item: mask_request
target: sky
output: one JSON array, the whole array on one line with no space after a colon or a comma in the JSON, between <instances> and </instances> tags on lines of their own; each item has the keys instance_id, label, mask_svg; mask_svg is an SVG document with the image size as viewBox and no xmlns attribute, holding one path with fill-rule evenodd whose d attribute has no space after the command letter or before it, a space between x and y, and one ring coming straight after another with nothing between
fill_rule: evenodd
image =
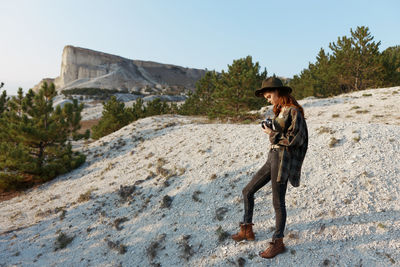
<instances>
[{"instance_id":1,"label":"sky","mask_svg":"<svg viewBox=\"0 0 400 267\"><path fill-rule=\"evenodd\" d=\"M19 86L26 92L43 78L56 78L60 73L62 49L67 45L83 47L132 59L147 60L189 67L220 71L225 70L236 59L252 56L254 62L259 62L262 70L266 68L269 76L274 74L285 77L292 77L308 67L309 62L314 62L320 48L324 48L329 53L329 42L336 42L339 36L350 36L350 29L354 29L358 26L368 26L375 41L381 41L380 50L396 45L400 45L400 1L356 1L348 0L324 1L318 0L282 1L190 0L144 0L140 1L68 0L0 0L0 82L4 82L8 94L15 94Z\"/></svg>"}]
</instances>

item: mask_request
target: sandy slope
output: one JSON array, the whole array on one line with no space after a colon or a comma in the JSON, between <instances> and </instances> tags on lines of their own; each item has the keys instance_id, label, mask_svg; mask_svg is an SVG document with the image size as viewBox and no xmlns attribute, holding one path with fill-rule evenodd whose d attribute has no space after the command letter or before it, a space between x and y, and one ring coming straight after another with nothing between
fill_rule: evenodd
<instances>
[{"instance_id":1,"label":"sandy slope","mask_svg":"<svg viewBox=\"0 0 400 267\"><path fill-rule=\"evenodd\" d=\"M400 107L400 87L364 91L325 99L310 98L299 101L305 109L309 132L309 148L302 170L301 187L295 188L289 185L286 198L287 218L285 237L287 252L269 260L256 255L268 246L275 222L270 183L256 194L254 218L256 241L236 243L228 238L219 242L218 227L230 234L236 233L243 214L241 190L267 159L269 140L258 124L239 125L231 124L205 124L200 118L168 115L149 117L135 122L93 143L75 147L88 153L87 162L79 168L19 197L0 203L0 266L146 266L159 264L163 266L242 266L310 266L332 265L347 266L391 266L400 264L400 153ZM54 251L59 233L75 237L65 248ZM121 194L120 186L131 186L131 196L124 199ZM334 146L329 146L333 137L338 141Z\"/></svg>"}]
</instances>

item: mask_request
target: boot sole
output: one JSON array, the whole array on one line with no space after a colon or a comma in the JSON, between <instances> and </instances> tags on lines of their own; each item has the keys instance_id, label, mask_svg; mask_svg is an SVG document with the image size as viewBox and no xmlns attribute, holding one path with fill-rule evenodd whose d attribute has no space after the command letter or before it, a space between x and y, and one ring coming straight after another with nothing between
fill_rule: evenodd
<instances>
[{"instance_id":1,"label":"boot sole","mask_svg":"<svg viewBox=\"0 0 400 267\"><path fill-rule=\"evenodd\" d=\"M235 241L238 242L245 240L250 241L254 241L255 239L256 238L250 239L252 238L246 238L235 240L237 239L231 238Z\"/></svg>"},{"instance_id":2,"label":"boot sole","mask_svg":"<svg viewBox=\"0 0 400 267\"><path fill-rule=\"evenodd\" d=\"M264 256L260 255L264 252L262 251L263 252L259 252L259 256L263 258L269 258L267 259L273 258L278 255L283 253L286 252L286 251L287 250L285 246L284 249L273 256L267 257L268 256Z\"/></svg>"}]
</instances>

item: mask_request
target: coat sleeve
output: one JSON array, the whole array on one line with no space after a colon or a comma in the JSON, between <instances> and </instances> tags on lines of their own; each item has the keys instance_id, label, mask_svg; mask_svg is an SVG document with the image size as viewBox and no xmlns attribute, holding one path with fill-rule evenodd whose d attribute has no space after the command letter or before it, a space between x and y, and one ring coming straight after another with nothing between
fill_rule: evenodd
<instances>
[{"instance_id":1,"label":"coat sleeve","mask_svg":"<svg viewBox=\"0 0 400 267\"><path fill-rule=\"evenodd\" d=\"M278 131L274 130L272 130L269 135L269 137L271 144L277 144L278 142L278 141L282 135L282 133Z\"/></svg>"},{"instance_id":2,"label":"coat sleeve","mask_svg":"<svg viewBox=\"0 0 400 267\"><path fill-rule=\"evenodd\" d=\"M298 147L302 145L307 137L304 129L305 125L304 119L301 113L297 108L291 107L288 119L291 120L286 132L282 132L274 131L271 132L269 137L272 144L276 144L284 146L291 148Z\"/></svg>"}]
</instances>

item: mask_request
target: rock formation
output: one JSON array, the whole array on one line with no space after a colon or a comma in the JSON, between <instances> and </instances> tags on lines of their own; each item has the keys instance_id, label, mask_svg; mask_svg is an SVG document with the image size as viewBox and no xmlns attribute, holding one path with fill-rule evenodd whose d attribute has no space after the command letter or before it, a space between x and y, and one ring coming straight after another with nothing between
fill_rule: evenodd
<instances>
[{"instance_id":1,"label":"rock formation","mask_svg":"<svg viewBox=\"0 0 400 267\"><path fill-rule=\"evenodd\" d=\"M54 79L48 78L42 80L39 84L34 87L34 91L38 89L44 80L48 82L54 82L58 91L76 88L89 88L116 89L127 92L138 92L146 94L155 93L168 90L176 94L186 90L194 90L195 86L195 82L205 74L205 70L200 69L186 68L169 64L165 64L149 61L132 60L114 55L83 48L67 45L63 50L60 76Z\"/></svg>"}]
</instances>

